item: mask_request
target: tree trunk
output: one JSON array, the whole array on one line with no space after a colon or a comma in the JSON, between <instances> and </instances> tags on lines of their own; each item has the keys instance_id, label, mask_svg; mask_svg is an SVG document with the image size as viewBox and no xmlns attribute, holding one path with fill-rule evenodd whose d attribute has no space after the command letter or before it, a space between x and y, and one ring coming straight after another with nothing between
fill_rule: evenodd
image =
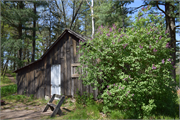
<instances>
[{"instance_id":1,"label":"tree trunk","mask_svg":"<svg viewBox=\"0 0 180 120\"><path fill-rule=\"evenodd\" d=\"M35 42L36 32L36 28L35 30L36 26L36 20L34 18L33 25L33 40L32 47L33 45L32 52L32 57L31 62L34 62L35 58ZM36 16L36 3L34 3L34 13Z\"/></svg>"},{"instance_id":2,"label":"tree trunk","mask_svg":"<svg viewBox=\"0 0 180 120\"><path fill-rule=\"evenodd\" d=\"M172 51L171 55L173 59L173 67L175 65L176 57L176 45L175 30L175 18L169 17L167 15L166 18L166 30L168 31L169 35L168 37L171 39L170 42L171 48L173 49L173 53ZM171 3L167 2L165 4L165 12L170 16L170 12L172 11L170 8L170 4ZM174 79L176 79L176 73L174 68L172 71L173 80Z\"/></svg>"},{"instance_id":3,"label":"tree trunk","mask_svg":"<svg viewBox=\"0 0 180 120\"><path fill-rule=\"evenodd\" d=\"M13 70L17 69L15 67L16 63L17 62L13 61L14 62L13 66ZM14 57L15 59L16 55L14 52Z\"/></svg>"},{"instance_id":4,"label":"tree trunk","mask_svg":"<svg viewBox=\"0 0 180 120\"><path fill-rule=\"evenodd\" d=\"M4 54L1 48L1 73L3 68L4 59L3 56L4 58ZM1 37L3 37L4 31L4 22L2 22L2 27L1 31L2 29L1 33Z\"/></svg>"},{"instance_id":5,"label":"tree trunk","mask_svg":"<svg viewBox=\"0 0 180 120\"><path fill-rule=\"evenodd\" d=\"M22 49L21 46L18 52L18 57L20 62L18 62L18 68L22 67L21 66L22 54ZM22 39L22 23L20 20L20 22L17 29L18 29L18 34L19 34L18 38L21 39ZM21 1L19 1L19 9L23 9L24 7L23 2Z\"/></svg>"},{"instance_id":6,"label":"tree trunk","mask_svg":"<svg viewBox=\"0 0 180 120\"><path fill-rule=\"evenodd\" d=\"M94 26L95 28L94 21L95 21L93 11L94 13L93 8L93 2L94 4L93 0L91 2L91 9L92 21L92 40L94 37Z\"/></svg>"}]
</instances>

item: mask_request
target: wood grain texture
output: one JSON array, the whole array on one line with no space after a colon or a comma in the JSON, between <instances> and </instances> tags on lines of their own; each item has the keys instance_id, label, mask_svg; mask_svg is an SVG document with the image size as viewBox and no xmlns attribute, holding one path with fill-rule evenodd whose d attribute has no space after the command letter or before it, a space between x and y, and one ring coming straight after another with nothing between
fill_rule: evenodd
<instances>
[{"instance_id":1,"label":"wood grain texture","mask_svg":"<svg viewBox=\"0 0 180 120\"><path fill-rule=\"evenodd\" d=\"M78 63L71 63L71 66L80 66L82 64Z\"/></svg>"},{"instance_id":2,"label":"wood grain texture","mask_svg":"<svg viewBox=\"0 0 180 120\"><path fill-rule=\"evenodd\" d=\"M58 64L56 63L57 59L57 52L58 54L57 44L55 47L55 64Z\"/></svg>"},{"instance_id":3,"label":"wood grain texture","mask_svg":"<svg viewBox=\"0 0 180 120\"><path fill-rule=\"evenodd\" d=\"M62 46L61 42L59 42L57 47L58 49L57 48L58 53L57 51L57 56L58 60L56 61L58 61L57 64L61 64L61 50Z\"/></svg>"},{"instance_id":4,"label":"wood grain texture","mask_svg":"<svg viewBox=\"0 0 180 120\"><path fill-rule=\"evenodd\" d=\"M67 62L67 84L68 88L67 86L68 95L67 93L68 96L71 95L71 58L70 54L71 56L70 51L70 37L68 33L67 36L68 34L67 39L67 44L66 53L67 57L66 55L67 59L66 58Z\"/></svg>"},{"instance_id":5,"label":"wood grain texture","mask_svg":"<svg viewBox=\"0 0 180 120\"><path fill-rule=\"evenodd\" d=\"M73 38L73 49L74 57L76 57L76 42Z\"/></svg>"},{"instance_id":6,"label":"wood grain texture","mask_svg":"<svg viewBox=\"0 0 180 120\"><path fill-rule=\"evenodd\" d=\"M64 40L65 38L64 43L64 53L65 63L64 61L65 68L64 66L65 70L64 68L65 74L65 79L64 77L65 86L65 90L64 88L65 92L65 96L66 95L68 94L68 90L66 89L68 89L67 78L67 54L66 50L67 46L67 36L65 36Z\"/></svg>"},{"instance_id":7,"label":"wood grain texture","mask_svg":"<svg viewBox=\"0 0 180 120\"><path fill-rule=\"evenodd\" d=\"M47 54L47 74L46 72L47 76L47 82L46 86L47 84L46 89L48 93L47 94L50 98L51 96L51 69L50 58L50 54Z\"/></svg>"},{"instance_id":8,"label":"wood grain texture","mask_svg":"<svg viewBox=\"0 0 180 120\"><path fill-rule=\"evenodd\" d=\"M64 95L65 95L65 89L64 91L65 87L64 73L64 42L63 38L60 42L60 44L62 47L60 49L60 56L61 70L61 94Z\"/></svg>"},{"instance_id":9,"label":"wood grain texture","mask_svg":"<svg viewBox=\"0 0 180 120\"><path fill-rule=\"evenodd\" d=\"M73 68L72 65L74 62L73 48L73 40L71 36L70 37L70 48L71 62L71 71L70 69L71 73L70 72L71 76L71 95L74 99L74 93L75 95L74 90L74 80L72 76L73 72Z\"/></svg>"}]
</instances>

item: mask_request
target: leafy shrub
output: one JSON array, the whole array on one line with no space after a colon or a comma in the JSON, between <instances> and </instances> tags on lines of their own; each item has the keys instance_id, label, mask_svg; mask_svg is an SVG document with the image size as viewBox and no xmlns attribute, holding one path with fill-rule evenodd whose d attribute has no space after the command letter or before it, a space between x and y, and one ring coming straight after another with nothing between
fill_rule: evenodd
<instances>
[{"instance_id":1,"label":"leafy shrub","mask_svg":"<svg viewBox=\"0 0 180 120\"><path fill-rule=\"evenodd\" d=\"M13 94L17 92L17 85L15 83L14 85L10 85L1 87L1 96L4 97L10 94Z\"/></svg>"},{"instance_id":2,"label":"leafy shrub","mask_svg":"<svg viewBox=\"0 0 180 120\"><path fill-rule=\"evenodd\" d=\"M78 89L75 96L75 98L77 103L80 104L89 106L94 104L93 95L91 94L89 94L86 92L85 91L81 97L80 92L79 94Z\"/></svg>"},{"instance_id":3,"label":"leafy shrub","mask_svg":"<svg viewBox=\"0 0 180 120\"><path fill-rule=\"evenodd\" d=\"M179 87L179 75L176 75L176 82Z\"/></svg>"},{"instance_id":4,"label":"leafy shrub","mask_svg":"<svg viewBox=\"0 0 180 120\"><path fill-rule=\"evenodd\" d=\"M112 112L116 108L123 111L125 113L131 118L140 118L149 117L152 115L164 115L175 116L175 103L177 96L175 88L176 84L171 75L171 70L174 69L172 58L170 55L171 51L169 42L170 40L167 36L168 34L160 23L153 22L161 17L150 14L145 18L143 18L143 13L139 12L134 23L132 28L126 28L125 33L121 28L117 29L115 25L111 28L101 26L96 34L94 39L89 40L85 43L80 40L80 49L79 53L81 54L80 59L81 66L80 67L83 71L87 71L87 74L82 74L80 77L85 85L95 85L94 89L98 88L103 94L101 96L104 102L103 111L105 113ZM148 7L142 11L145 12L150 9L149 5ZM81 102L84 102L83 97ZM101 61L96 61L99 59ZM89 67L82 67L87 66Z\"/></svg>"}]
</instances>

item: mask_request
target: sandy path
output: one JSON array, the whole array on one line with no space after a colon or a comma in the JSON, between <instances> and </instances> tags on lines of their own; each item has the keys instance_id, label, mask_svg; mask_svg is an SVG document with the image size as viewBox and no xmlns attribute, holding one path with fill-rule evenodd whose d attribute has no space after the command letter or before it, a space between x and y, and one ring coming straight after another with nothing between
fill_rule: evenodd
<instances>
[{"instance_id":1,"label":"sandy path","mask_svg":"<svg viewBox=\"0 0 180 120\"><path fill-rule=\"evenodd\" d=\"M28 120L33 119L33 120L36 119L42 119L42 117L47 116L51 116L52 112L49 108L47 111L48 112L41 112L44 110L45 106L46 105L42 106L36 106L28 105L28 106L24 104L20 103L22 104L17 104L14 106L9 105L9 104L2 106L1 107L0 118L2 119L6 119L21 120L30 119ZM60 109L63 111L65 111L62 108ZM58 116L60 115L55 115Z\"/></svg>"}]
</instances>

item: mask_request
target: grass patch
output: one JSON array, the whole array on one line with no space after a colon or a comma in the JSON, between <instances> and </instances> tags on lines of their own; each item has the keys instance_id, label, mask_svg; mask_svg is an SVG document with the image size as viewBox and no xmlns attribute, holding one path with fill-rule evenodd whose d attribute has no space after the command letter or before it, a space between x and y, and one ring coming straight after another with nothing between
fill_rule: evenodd
<instances>
[{"instance_id":1,"label":"grass patch","mask_svg":"<svg viewBox=\"0 0 180 120\"><path fill-rule=\"evenodd\" d=\"M10 79L5 75L4 77L2 76L0 76L1 79L0 84L2 86L14 84L15 83L12 83Z\"/></svg>"},{"instance_id":2,"label":"grass patch","mask_svg":"<svg viewBox=\"0 0 180 120\"><path fill-rule=\"evenodd\" d=\"M5 73L7 73L14 77L15 80L16 78L16 73L12 73L12 71L8 71Z\"/></svg>"},{"instance_id":3,"label":"grass patch","mask_svg":"<svg viewBox=\"0 0 180 120\"><path fill-rule=\"evenodd\" d=\"M127 118L125 114L124 115L121 111L117 110L114 110L110 115L109 113L108 118L113 119L126 119Z\"/></svg>"},{"instance_id":4,"label":"grass patch","mask_svg":"<svg viewBox=\"0 0 180 120\"><path fill-rule=\"evenodd\" d=\"M41 105L45 105L49 102L47 100L43 99L34 99L31 95L30 97L23 95L9 95L1 98L7 102L12 102L14 104L18 102L28 105L35 105L33 106Z\"/></svg>"},{"instance_id":5,"label":"grass patch","mask_svg":"<svg viewBox=\"0 0 180 120\"><path fill-rule=\"evenodd\" d=\"M1 97L4 97L9 95L10 94L15 94L17 91L17 85L15 84L11 85L1 87Z\"/></svg>"}]
</instances>

